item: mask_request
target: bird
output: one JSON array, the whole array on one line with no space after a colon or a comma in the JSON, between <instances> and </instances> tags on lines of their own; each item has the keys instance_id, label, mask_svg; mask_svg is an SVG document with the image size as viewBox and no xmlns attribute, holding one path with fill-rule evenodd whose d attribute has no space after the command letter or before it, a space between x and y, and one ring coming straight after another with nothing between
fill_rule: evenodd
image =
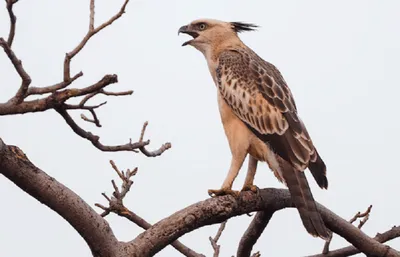
<instances>
[{"instance_id":1,"label":"bird","mask_svg":"<svg viewBox=\"0 0 400 257\"><path fill-rule=\"evenodd\" d=\"M207 61L208 68L217 89L217 100L222 123L228 141L232 156L230 167L227 175L220 189L211 189L207 191L213 197L230 194L237 197L239 192L232 190L232 185L240 170L246 157L249 156L248 167L246 176L242 191L249 191L258 192L258 188L253 184L258 162L266 162L278 180L287 186L291 195L291 199L298 211L303 224L308 233L313 236L328 240L331 233L324 223L317 207L304 172L308 168L321 189L327 189L328 183L326 172L326 166L313 143L310 136L298 114L296 105L292 94L280 71L272 64L264 60L258 55L239 38L239 33L257 30L259 26L255 24L242 22L228 22L212 19L198 19L179 28L178 33L188 34L192 38L181 45L190 45L202 53Z\"/></svg>"}]
</instances>

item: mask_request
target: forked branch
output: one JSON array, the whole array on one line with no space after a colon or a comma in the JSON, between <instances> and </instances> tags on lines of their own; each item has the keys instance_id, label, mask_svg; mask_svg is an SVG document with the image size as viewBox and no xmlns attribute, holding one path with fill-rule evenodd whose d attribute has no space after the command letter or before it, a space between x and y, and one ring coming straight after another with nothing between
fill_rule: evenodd
<instances>
[{"instance_id":1,"label":"forked branch","mask_svg":"<svg viewBox=\"0 0 400 257\"><path fill-rule=\"evenodd\" d=\"M103 29L110 25L115 21L121 17L125 12L126 7L129 1L130 0L125 0L125 1L117 14L116 14L107 21L102 24L98 27L94 29L95 11L95 2L96 1L92 0L90 2L90 11L89 28L87 33L80 43L70 52L65 55L64 64L64 82L66 82L70 80L70 63L73 57L79 53L90 39L93 36L99 32Z\"/></svg>"},{"instance_id":2,"label":"forked branch","mask_svg":"<svg viewBox=\"0 0 400 257\"><path fill-rule=\"evenodd\" d=\"M111 213L114 213L131 221L137 225L145 230L149 229L152 226L148 222L139 216L135 213L126 208L123 201L130 189L133 184L132 177L136 175L138 168L131 169L133 170L120 171L112 159L110 163L115 172L116 172L122 183L120 189L117 185L113 179L111 182L114 190L110 199L105 193L101 193L108 203L108 208L101 204L97 203L94 205L103 210L101 216L104 217ZM178 251L184 255L188 257L205 257L205 255L200 254L189 248L177 240L170 244Z\"/></svg>"},{"instance_id":3,"label":"forked branch","mask_svg":"<svg viewBox=\"0 0 400 257\"><path fill-rule=\"evenodd\" d=\"M103 29L107 27L122 16L125 10L129 0L125 0L119 11L107 21L95 28L95 0L90 0L90 7L89 28L87 33L81 41L73 50L66 54L64 61L63 81L50 86L40 87L30 87L31 79L16 54L11 48L15 32L16 17L12 8L17 1L15 0L6 0L7 8L10 18L10 32L7 41L0 37L0 44L22 80L21 86L13 97L5 103L0 103L0 115L8 115L21 114L33 112L41 112L53 109L57 111L76 134L88 140L97 148L102 151L131 151L136 152L140 151L147 156L151 157L158 156L171 147L171 143L165 143L158 149L154 151L149 151L145 148L151 141L143 141L143 135L147 122L143 128L141 139L137 143L131 140L127 143L122 145L105 145L100 142L100 137L86 130L79 126L69 113L70 110L79 110L90 113L90 118L82 113L81 118L85 121L93 124L98 127L102 126L99 118L95 110L107 102L93 105L87 105L88 101L97 95L102 94L108 96L122 96L131 95L133 91L110 92L104 89L107 87L118 82L117 75L108 74L98 81L84 88L68 88L74 81L84 75L80 72L71 77L70 70L71 59L78 54L92 37ZM38 95L44 97L30 101L25 99L31 95ZM68 104L69 100L82 97L79 104Z\"/></svg>"},{"instance_id":4,"label":"forked branch","mask_svg":"<svg viewBox=\"0 0 400 257\"><path fill-rule=\"evenodd\" d=\"M220 251L220 245L218 245L218 241L221 236L223 231L224 231L227 221L225 221L221 223L219 228L215 237L213 239L210 235L209 240L214 251L213 257L219 257Z\"/></svg>"},{"instance_id":5,"label":"forked branch","mask_svg":"<svg viewBox=\"0 0 400 257\"><path fill-rule=\"evenodd\" d=\"M372 205L370 205L365 212L361 213L362 212L358 212L348 221L352 224L355 221L360 218L362 218L359 223L358 227L360 230L365 223L366 223L369 218L369 215L372 209ZM322 253L325 254L329 253L329 247L333 237L333 234L331 234L331 237L325 242Z\"/></svg>"}]
</instances>

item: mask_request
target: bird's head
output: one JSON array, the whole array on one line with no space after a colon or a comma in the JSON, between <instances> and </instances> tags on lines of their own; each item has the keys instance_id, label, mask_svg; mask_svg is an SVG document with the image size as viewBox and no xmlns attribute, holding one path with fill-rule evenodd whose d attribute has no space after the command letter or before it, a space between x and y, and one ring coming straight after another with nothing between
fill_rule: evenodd
<instances>
[{"instance_id":1,"label":"bird's head","mask_svg":"<svg viewBox=\"0 0 400 257\"><path fill-rule=\"evenodd\" d=\"M251 31L255 30L259 26L252 24L240 22L226 22L217 20L209 19L200 19L194 21L187 25L183 26L179 29L178 33L184 33L189 35L194 38L188 41L184 42L182 46L191 45L199 50L204 53L205 52L212 47L228 41L236 42L235 41L241 42L237 34L241 32L247 31Z\"/></svg>"}]
</instances>

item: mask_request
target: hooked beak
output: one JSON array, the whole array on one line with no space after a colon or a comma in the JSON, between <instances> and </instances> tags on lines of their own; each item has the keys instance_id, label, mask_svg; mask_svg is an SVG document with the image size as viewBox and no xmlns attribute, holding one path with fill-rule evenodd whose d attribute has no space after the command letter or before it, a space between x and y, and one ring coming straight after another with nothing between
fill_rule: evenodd
<instances>
[{"instance_id":1,"label":"hooked beak","mask_svg":"<svg viewBox=\"0 0 400 257\"><path fill-rule=\"evenodd\" d=\"M193 39L185 42L181 45L184 46L185 46L193 42L193 40L199 36L199 32L198 34L197 32L190 29L190 26L186 25L184 26L182 26L178 31L178 36L181 33L187 34L193 37Z\"/></svg>"}]
</instances>

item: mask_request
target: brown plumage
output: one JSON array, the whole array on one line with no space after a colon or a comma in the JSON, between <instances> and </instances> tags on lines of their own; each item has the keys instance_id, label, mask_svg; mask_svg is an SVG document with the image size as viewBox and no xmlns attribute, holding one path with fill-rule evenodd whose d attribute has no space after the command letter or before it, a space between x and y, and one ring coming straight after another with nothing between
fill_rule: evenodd
<instances>
[{"instance_id":1,"label":"brown plumage","mask_svg":"<svg viewBox=\"0 0 400 257\"><path fill-rule=\"evenodd\" d=\"M235 193L231 189L233 181L237 175L246 156L250 155L249 167L245 183L242 190L254 190L253 181L258 161L265 161L280 181L285 183L288 187L306 230L311 234L325 239L329 237L329 231L325 226L318 211L303 170L309 168L320 188L327 188L326 167L314 146L312 141L302 121L298 116L296 107L292 94L281 74L275 66L265 61L243 43L237 35L238 32L255 30L256 25L237 22L225 22L214 20L197 20L188 25L179 30L190 35L194 38L183 45L191 45L203 53L207 61L210 72L218 89L218 99L222 122L232 153L232 160L230 170L220 190L208 190L215 195L220 195L228 193Z\"/></svg>"}]
</instances>

